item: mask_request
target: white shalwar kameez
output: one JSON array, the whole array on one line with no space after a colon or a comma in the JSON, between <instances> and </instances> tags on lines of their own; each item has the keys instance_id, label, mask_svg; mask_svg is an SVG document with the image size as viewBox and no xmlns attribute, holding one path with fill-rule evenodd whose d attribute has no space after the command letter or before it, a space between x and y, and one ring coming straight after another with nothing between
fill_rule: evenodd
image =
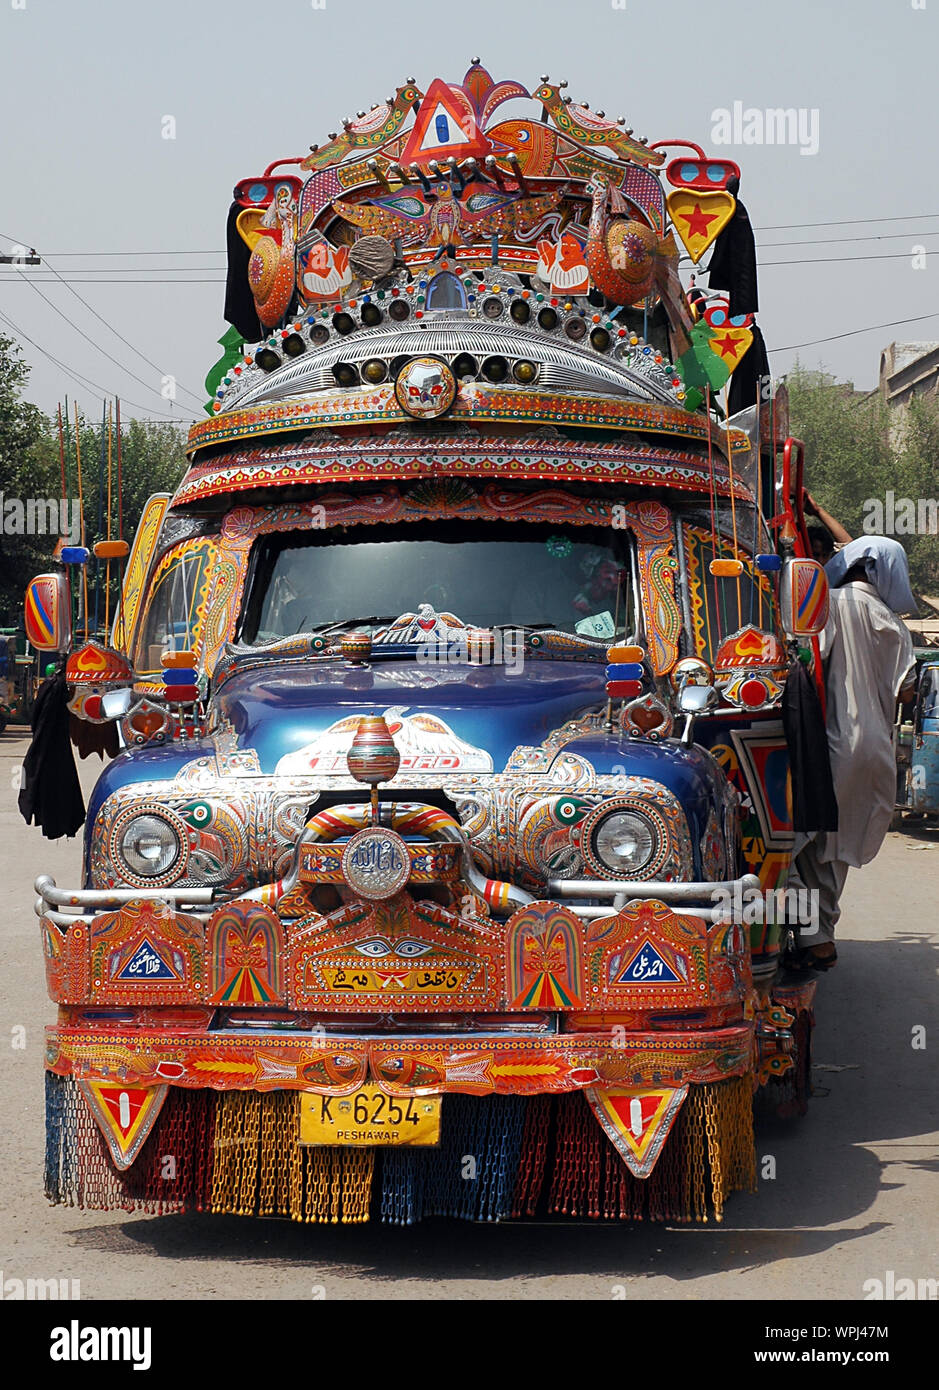
<instances>
[{"instance_id":1,"label":"white shalwar kameez","mask_svg":"<svg viewBox=\"0 0 939 1390\"><path fill-rule=\"evenodd\" d=\"M834 940L834 928L840 915L838 903L850 867L860 867L876 857L892 819L896 796L894 724L897 697L915 661L909 631L869 582L853 581L831 591L830 618L820 639L822 659L826 664L826 725L833 780L839 815L839 830L797 836L789 885L813 890L818 896L817 931L804 928L799 933L800 944L811 946Z\"/></svg>"}]
</instances>

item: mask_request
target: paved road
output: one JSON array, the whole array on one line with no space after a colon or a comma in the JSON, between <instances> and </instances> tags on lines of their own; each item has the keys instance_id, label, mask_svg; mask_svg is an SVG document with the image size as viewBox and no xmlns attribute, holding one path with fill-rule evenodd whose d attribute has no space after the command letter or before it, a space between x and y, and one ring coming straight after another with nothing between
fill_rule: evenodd
<instances>
[{"instance_id":1,"label":"paved road","mask_svg":"<svg viewBox=\"0 0 939 1390\"><path fill-rule=\"evenodd\" d=\"M48 1207L42 1195L42 1029L54 1016L44 986L31 883L39 872L51 872L60 884L78 882L79 842L49 843L22 822L16 809L16 774L27 744L20 730L9 730L0 737L0 877L7 903L0 1009L0 1268L5 1278L79 1278L82 1298L281 1298L392 1299L403 1298L610 1299L619 1284L629 1299L861 1299L868 1279L939 1278L936 1211L939 1123L935 1060L939 1044L936 973L939 932L939 829L891 835L875 864L848 877L838 969L820 982L815 1047L817 1093L802 1121L763 1123L758 1132L758 1155L775 1157L776 1179L761 1181L758 1196L733 1196L721 1227L476 1226L437 1220L409 1229L374 1227L328 1228L210 1216L156 1218ZM926 1050L913 1048L914 1029L926 1027ZM10 1046L17 1027L26 1027L26 1048ZM83 781L90 787L96 772L83 766Z\"/></svg>"}]
</instances>

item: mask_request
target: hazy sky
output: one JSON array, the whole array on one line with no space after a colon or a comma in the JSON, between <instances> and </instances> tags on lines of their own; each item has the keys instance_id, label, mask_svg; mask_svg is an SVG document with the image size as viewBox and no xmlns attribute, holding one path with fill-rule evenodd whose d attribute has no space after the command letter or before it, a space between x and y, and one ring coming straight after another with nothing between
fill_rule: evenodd
<instances>
[{"instance_id":1,"label":"hazy sky","mask_svg":"<svg viewBox=\"0 0 939 1390\"><path fill-rule=\"evenodd\" d=\"M935 148L939 109L939 0L727 1L706 5L688 0L483 0L446 4L417 0L0 0L0 84L5 112L0 187L0 251L12 240L35 246L91 309L43 267L24 272L0 266L0 312L35 342L22 344L32 370L28 396L48 411L67 393L92 414L100 412L101 390L77 385L39 349L126 402L127 414L197 417L223 324L225 222L233 184L278 158L300 153L412 76L425 91L433 76L459 81L477 54L496 79L515 77L532 89L543 73L569 80L568 94L627 122L651 141L683 137L742 165L741 196L757 229L762 325L776 376L792 367L795 345L933 312L934 317L800 348L799 358L867 387L875 384L881 347L892 340L939 340L939 205ZM801 109L806 155L795 145L716 145L715 111ZM181 383L175 408L159 395L164 371ZM916 246L927 248L924 268L913 269ZM175 139L164 139L168 116L175 122Z\"/></svg>"}]
</instances>

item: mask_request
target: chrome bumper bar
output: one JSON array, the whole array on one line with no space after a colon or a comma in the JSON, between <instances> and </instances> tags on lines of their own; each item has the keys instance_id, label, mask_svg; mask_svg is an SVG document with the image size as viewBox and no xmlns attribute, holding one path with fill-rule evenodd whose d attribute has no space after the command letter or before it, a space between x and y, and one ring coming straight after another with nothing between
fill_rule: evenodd
<instances>
[{"instance_id":1,"label":"chrome bumper bar","mask_svg":"<svg viewBox=\"0 0 939 1390\"><path fill-rule=\"evenodd\" d=\"M170 887L155 890L129 889L96 890L92 889L68 890L58 888L50 875L40 875L33 885L38 896L34 905L37 916L50 915L50 908L63 910L53 915L53 920L63 917L68 921L81 916L120 908L129 902L142 899L165 902L180 910L190 907L208 906L213 903L214 888Z\"/></svg>"},{"instance_id":2,"label":"chrome bumper bar","mask_svg":"<svg viewBox=\"0 0 939 1390\"><path fill-rule=\"evenodd\" d=\"M759 879L755 874L746 874L738 879L718 881L672 882L575 879L551 879L547 885L547 895L561 899L612 899L611 907L586 905L570 907L576 915L592 920L620 910L631 900L653 898L672 906L677 914L702 916L713 922L727 919L721 903L741 901L743 895L761 891Z\"/></svg>"}]
</instances>

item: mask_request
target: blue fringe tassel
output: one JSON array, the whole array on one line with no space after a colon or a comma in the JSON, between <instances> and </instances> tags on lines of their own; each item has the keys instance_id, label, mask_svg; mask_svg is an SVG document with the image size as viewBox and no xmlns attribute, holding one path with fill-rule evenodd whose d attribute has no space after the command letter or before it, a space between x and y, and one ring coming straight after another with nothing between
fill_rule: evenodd
<instances>
[{"instance_id":1,"label":"blue fringe tassel","mask_svg":"<svg viewBox=\"0 0 939 1390\"><path fill-rule=\"evenodd\" d=\"M73 1205L77 1183L77 1085L71 1077L63 1077L47 1070L45 1074L45 1096L46 1130L44 1183L45 1195L55 1204Z\"/></svg>"},{"instance_id":2,"label":"blue fringe tassel","mask_svg":"<svg viewBox=\"0 0 939 1390\"><path fill-rule=\"evenodd\" d=\"M410 1225L429 1215L448 1216L477 1221L498 1221L510 1216L517 1177L527 1099L515 1096L476 1097L448 1094L443 1099L440 1145L434 1148L381 1148L381 1218L384 1223Z\"/></svg>"}]
</instances>

